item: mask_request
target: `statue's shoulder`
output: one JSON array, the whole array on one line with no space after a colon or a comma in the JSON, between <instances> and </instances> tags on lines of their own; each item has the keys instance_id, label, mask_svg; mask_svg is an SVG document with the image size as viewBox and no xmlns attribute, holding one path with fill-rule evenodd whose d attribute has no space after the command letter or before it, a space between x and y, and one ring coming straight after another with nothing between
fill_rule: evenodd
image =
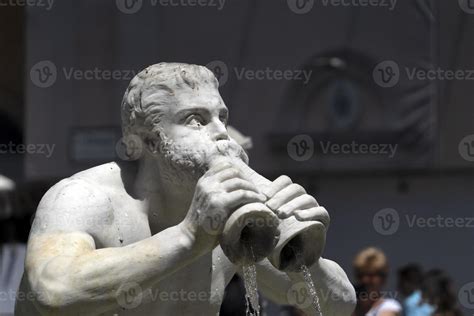
<instances>
[{"instance_id":1,"label":"statue's shoulder","mask_svg":"<svg viewBox=\"0 0 474 316\"><path fill-rule=\"evenodd\" d=\"M111 162L88 169L77 173L67 178L61 180L49 189L43 198L40 204L49 204L53 203L57 204L63 201L70 204L75 202L83 204L102 204L109 199L108 192L120 190L123 186L121 178L121 169L116 163Z\"/></svg>"},{"instance_id":2,"label":"statue's shoulder","mask_svg":"<svg viewBox=\"0 0 474 316\"><path fill-rule=\"evenodd\" d=\"M117 186L121 186L122 180L122 166L114 162L111 162L103 164L78 172L67 179L74 180L81 180L91 184L93 186L105 188L109 187L113 188Z\"/></svg>"},{"instance_id":3,"label":"statue's shoulder","mask_svg":"<svg viewBox=\"0 0 474 316\"><path fill-rule=\"evenodd\" d=\"M42 224L49 230L61 229L59 230L91 231L90 222L85 219L94 218L108 218L114 212L111 201L112 192L120 190L120 168L114 163L108 163L80 172L62 180L57 183L48 190L41 200L36 211L35 221L31 231L38 232L45 230Z\"/></svg>"}]
</instances>

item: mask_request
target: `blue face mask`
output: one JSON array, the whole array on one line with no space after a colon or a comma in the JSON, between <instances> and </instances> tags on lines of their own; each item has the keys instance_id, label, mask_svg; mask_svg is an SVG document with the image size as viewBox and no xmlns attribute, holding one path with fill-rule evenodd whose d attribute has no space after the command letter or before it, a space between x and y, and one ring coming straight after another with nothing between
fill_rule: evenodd
<instances>
[{"instance_id":1,"label":"blue face mask","mask_svg":"<svg viewBox=\"0 0 474 316\"><path fill-rule=\"evenodd\" d=\"M416 291L404 301L405 316L430 316L436 311L436 307L422 301L422 296L420 291Z\"/></svg>"},{"instance_id":2,"label":"blue face mask","mask_svg":"<svg viewBox=\"0 0 474 316\"><path fill-rule=\"evenodd\" d=\"M433 314L435 312L436 308L435 306L430 305L426 303L422 303L424 304L421 304L419 309L421 313L419 314L420 316L424 315L428 316Z\"/></svg>"}]
</instances>

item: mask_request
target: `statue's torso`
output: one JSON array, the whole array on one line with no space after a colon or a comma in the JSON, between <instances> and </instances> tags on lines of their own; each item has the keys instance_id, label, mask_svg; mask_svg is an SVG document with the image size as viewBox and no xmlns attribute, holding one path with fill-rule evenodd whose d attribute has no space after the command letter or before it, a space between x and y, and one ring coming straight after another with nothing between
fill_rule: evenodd
<instances>
[{"instance_id":1,"label":"statue's torso","mask_svg":"<svg viewBox=\"0 0 474 316\"><path fill-rule=\"evenodd\" d=\"M186 267L163 279L140 298L134 297L133 292L134 284L130 284L131 289L130 296L125 295L120 303L124 307L106 315L217 315L223 298L225 287L235 273L235 269L222 252L219 246L213 252L202 256ZM90 229L88 233L92 235L96 244L96 248L122 247L147 238L158 232L152 231L151 227L157 227L156 223L151 225L147 210L149 206L146 201L137 199L129 195L122 182L117 176L115 171L108 167L109 163L99 171L104 173L107 178L101 188L108 196L112 205L113 216L105 218L90 219ZM80 177L88 177L87 171L80 174ZM23 281L20 290L26 291L26 287ZM21 307L30 310L26 305ZM97 171L91 175L97 176ZM109 168L111 174L107 174Z\"/></svg>"},{"instance_id":2,"label":"statue's torso","mask_svg":"<svg viewBox=\"0 0 474 316\"><path fill-rule=\"evenodd\" d=\"M217 315L223 298L225 288L235 272L234 266L228 260L218 246L213 252L201 257L188 266L161 281L143 297L140 305L135 308L118 311L118 315ZM110 190L105 192L110 196L115 216L115 226L112 230L100 237L101 242L103 247L124 246L149 237L158 232L153 230L160 225L154 222L153 216L148 216L148 204L144 201L137 200L128 195L125 190ZM137 302L131 297L130 304L124 303L132 308Z\"/></svg>"}]
</instances>

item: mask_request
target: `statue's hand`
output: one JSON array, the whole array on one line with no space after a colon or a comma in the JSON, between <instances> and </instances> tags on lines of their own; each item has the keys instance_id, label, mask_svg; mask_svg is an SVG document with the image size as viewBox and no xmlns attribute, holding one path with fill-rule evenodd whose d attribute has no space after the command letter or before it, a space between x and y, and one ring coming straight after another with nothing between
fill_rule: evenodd
<instances>
[{"instance_id":1,"label":"statue's hand","mask_svg":"<svg viewBox=\"0 0 474 316\"><path fill-rule=\"evenodd\" d=\"M193 199L187 215L181 225L188 235L191 236L193 242L202 250L211 250L217 245L219 237L229 216L239 207L246 204L256 202L265 202L266 198L257 188L254 184L244 178L240 170L234 167L231 163L223 161L212 166L199 180L196 186Z\"/></svg>"},{"instance_id":2,"label":"statue's hand","mask_svg":"<svg viewBox=\"0 0 474 316\"><path fill-rule=\"evenodd\" d=\"M275 212L278 217L283 219L294 215L297 220L304 221L318 221L323 223L327 231L330 222L330 218L328 213L325 208L319 205L315 198L308 194L302 186L293 182L288 176L283 175L279 177L264 191L265 195L269 198L266 205Z\"/></svg>"}]
</instances>

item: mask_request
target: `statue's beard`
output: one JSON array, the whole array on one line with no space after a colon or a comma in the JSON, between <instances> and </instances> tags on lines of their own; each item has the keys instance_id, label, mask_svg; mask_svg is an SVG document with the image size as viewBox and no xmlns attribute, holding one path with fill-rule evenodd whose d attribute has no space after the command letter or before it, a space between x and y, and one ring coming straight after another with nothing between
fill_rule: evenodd
<instances>
[{"instance_id":1,"label":"statue's beard","mask_svg":"<svg viewBox=\"0 0 474 316\"><path fill-rule=\"evenodd\" d=\"M160 136L159 157L160 171L161 175L164 179L180 186L185 190L187 189L193 191L196 184L199 179L210 167L214 161L219 158L226 157L233 159L240 159L248 164L248 157L242 147L236 143L233 139L216 141L216 142L201 138L198 142L186 139L178 141L172 140L163 133Z\"/></svg>"}]
</instances>

